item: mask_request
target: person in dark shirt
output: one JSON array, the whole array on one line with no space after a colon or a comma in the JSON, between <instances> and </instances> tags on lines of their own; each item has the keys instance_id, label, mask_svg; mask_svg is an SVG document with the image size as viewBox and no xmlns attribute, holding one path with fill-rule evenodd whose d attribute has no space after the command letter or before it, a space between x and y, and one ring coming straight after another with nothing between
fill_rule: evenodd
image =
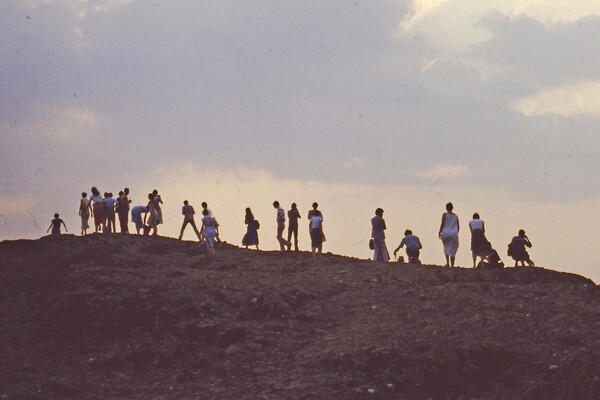
<instances>
[{"instance_id":1,"label":"person in dark shirt","mask_svg":"<svg viewBox=\"0 0 600 400\"><path fill-rule=\"evenodd\" d=\"M66 232L68 232L66 225L63 220L59 218L59 214L55 212L54 217L54 219L52 220L50 225L47 231L47 233L52 229L51 235L60 235L61 233L61 223L64 227Z\"/></svg>"},{"instance_id":2,"label":"person in dark shirt","mask_svg":"<svg viewBox=\"0 0 600 400\"><path fill-rule=\"evenodd\" d=\"M294 240L295 251L298 251L298 219L301 218L296 203L292 203L291 208L287 213L288 217L288 236L287 240L291 243L291 238L293 234ZM291 246L288 248L291 249Z\"/></svg>"}]
</instances>

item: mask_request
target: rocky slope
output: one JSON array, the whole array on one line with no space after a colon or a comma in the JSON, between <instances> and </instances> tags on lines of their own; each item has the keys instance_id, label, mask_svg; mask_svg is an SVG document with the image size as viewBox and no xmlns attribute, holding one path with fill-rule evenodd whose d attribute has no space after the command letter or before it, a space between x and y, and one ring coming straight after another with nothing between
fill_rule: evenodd
<instances>
[{"instance_id":1,"label":"rocky slope","mask_svg":"<svg viewBox=\"0 0 600 400\"><path fill-rule=\"evenodd\" d=\"M579 276L537 268L511 268L493 271L376 263L327 254L314 260L306 253L257 252L223 244L211 258L199 244L153 237L91 235L84 237L65 235L32 241L3 241L0 246L0 399L473 399L598 399L600 388L600 289L591 281Z\"/></svg>"}]
</instances>

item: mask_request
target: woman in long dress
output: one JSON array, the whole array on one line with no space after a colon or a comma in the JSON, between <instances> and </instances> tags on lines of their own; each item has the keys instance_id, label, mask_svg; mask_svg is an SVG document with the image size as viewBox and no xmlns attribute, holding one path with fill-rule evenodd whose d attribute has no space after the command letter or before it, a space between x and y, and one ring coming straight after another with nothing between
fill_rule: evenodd
<instances>
[{"instance_id":1,"label":"woman in long dress","mask_svg":"<svg viewBox=\"0 0 600 400\"><path fill-rule=\"evenodd\" d=\"M81 235L87 234L87 230L89 227L89 223L88 223L90 215L90 204L87 198L87 193L83 192L80 202L79 214L81 218Z\"/></svg>"},{"instance_id":2,"label":"woman in long dress","mask_svg":"<svg viewBox=\"0 0 600 400\"><path fill-rule=\"evenodd\" d=\"M258 233L259 223L254 217L250 208L248 207L245 211L245 220L244 222L247 226L247 231L242 240L242 244L247 248L252 245L256 246L257 251L259 248L258 246L259 242Z\"/></svg>"},{"instance_id":3,"label":"woman in long dress","mask_svg":"<svg viewBox=\"0 0 600 400\"><path fill-rule=\"evenodd\" d=\"M457 215L453 213L453 203L446 203L446 210L447 212L442 215L441 223L438 236L442 241L444 248L444 252L446 259L446 266L454 267L456 254L459 244L458 234L460 229L459 222Z\"/></svg>"},{"instance_id":4,"label":"woman in long dress","mask_svg":"<svg viewBox=\"0 0 600 400\"><path fill-rule=\"evenodd\" d=\"M473 220L469 222L469 226L471 233L471 247L473 262L473 268L477 267L476 266L476 260L478 256L482 259L488 254L491 249L491 245L485 236L485 228L484 221L480 219L479 213L473 213Z\"/></svg>"},{"instance_id":5,"label":"woman in long dress","mask_svg":"<svg viewBox=\"0 0 600 400\"><path fill-rule=\"evenodd\" d=\"M101 232L105 226L106 222L103 197L101 196L99 191L96 187L92 187L91 190L92 194L89 201L92 207L92 215L94 218L95 232Z\"/></svg>"}]
</instances>

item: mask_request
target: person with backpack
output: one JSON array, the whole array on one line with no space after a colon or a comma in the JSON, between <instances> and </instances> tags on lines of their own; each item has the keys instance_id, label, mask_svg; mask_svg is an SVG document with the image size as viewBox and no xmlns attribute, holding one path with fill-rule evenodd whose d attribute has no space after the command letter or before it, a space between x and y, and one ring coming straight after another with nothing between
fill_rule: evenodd
<instances>
[{"instance_id":1,"label":"person with backpack","mask_svg":"<svg viewBox=\"0 0 600 400\"><path fill-rule=\"evenodd\" d=\"M507 255L511 257L515 260L515 266L516 268L521 261L521 266L525 266L525 264L530 267L535 267L534 263L531 259L525 247L531 248L532 244L526 235L524 230L522 229L518 231L518 236L513 237L513 238L508 246Z\"/></svg>"}]
</instances>

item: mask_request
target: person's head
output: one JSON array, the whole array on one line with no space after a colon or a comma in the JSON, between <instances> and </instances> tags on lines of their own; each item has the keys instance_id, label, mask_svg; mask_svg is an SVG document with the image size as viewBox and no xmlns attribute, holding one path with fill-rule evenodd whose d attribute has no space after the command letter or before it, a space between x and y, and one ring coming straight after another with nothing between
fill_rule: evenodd
<instances>
[{"instance_id":1,"label":"person's head","mask_svg":"<svg viewBox=\"0 0 600 400\"><path fill-rule=\"evenodd\" d=\"M148 195L148 199L151 200L153 200L154 196L154 195L153 193L149 193Z\"/></svg>"},{"instance_id":2,"label":"person's head","mask_svg":"<svg viewBox=\"0 0 600 400\"><path fill-rule=\"evenodd\" d=\"M108 198L108 192L104 192L104 196L103 194L104 198Z\"/></svg>"},{"instance_id":3,"label":"person's head","mask_svg":"<svg viewBox=\"0 0 600 400\"><path fill-rule=\"evenodd\" d=\"M183 201L184 205L188 205L188 200L185 200Z\"/></svg>"},{"instance_id":4,"label":"person's head","mask_svg":"<svg viewBox=\"0 0 600 400\"><path fill-rule=\"evenodd\" d=\"M291 206L292 209L296 209L297 207L296 203L292 203Z\"/></svg>"},{"instance_id":5,"label":"person's head","mask_svg":"<svg viewBox=\"0 0 600 400\"><path fill-rule=\"evenodd\" d=\"M520 229L518 233L519 238L520 237L524 237L525 235L525 231L522 229Z\"/></svg>"},{"instance_id":6,"label":"person's head","mask_svg":"<svg viewBox=\"0 0 600 400\"><path fill-rule=\"evenodd\" d=\"M207 204L206 202L202 202L201 205L203 209L207 209Z\"/></svg>"},{"instance_id":7,"label":"person's head","mask_svg":"<svg viewBox=\"0 0 600 400\"><path fill-rule=\"evenodd\" d=\"M473 219L480 219L480 217L478 213L474 213L473 215Z\"/></svg>"},{"instance_id":8,"label":"person's head","mask_svg":"<svg viewBox=\"0 0 600 400\"><path fill-rule=\"evenodd\" d=\"M448 212L452 212L453 210L453 204L450 202L446 204L446 209Z\"/></svg>"},{"instance_id":9,"label":"person's head","mask_svg":"<svg viewBox=\"0 0 600 400\"><path fill-rule=\"evenodd\" d=\"M375 211L375 214L379 216L382 216L384 212L385 211L381 208L377 208Z\"/></svg>"},{"instance_id":10,"label":"person's head","mask_svg":"<svg viewBox=\"0 0 600 400\"><path fill-rule=\"evenodd\" d=\"M119 193L119 197L123 196L124 195L124 191L120 191Z\"/></svg>"},{"instance_id":11,"label":"person's head","mask_svg":"<svg viewBox=\"0 0 600 400\"><path fill-rule=\"evenodd\" d=\"M59 214L57 213L55 213L54 216L54 218L59 218Z\"/></svg>"},{"instance_id":12,"label":"person's head","mask_svg":"<svg viewBox=\"0 0 600 400\"><path fill-rule=\"evenodd\" d=\"M124 190L124 194L129 195L130 189L129 188L125 188Z\"/></svg>"},{"instance_id":13,"label":"person's head","mask_svg":"<svg viewBox=\"0 0 600 400\"><path fill-rule=\"evenodd\" d=\"M315 211L314 215L319 216L319 217L323 215L322 214L319 210L315 210Z\"/></svg>"},{"instance_id":14,"label":"person's head","mask_svg":"<svg viewBox=\"0 0 600 400\"><path fill-rule=\"evenodd\" d=\"M279 203L278 201L274 201L273 203L273 207L276 208L278 208L280 204Z\"/></svg>"},{"instance_id":15,"label":"person's head","mask_svg":"<svg viewBox=\"0 0 600 400\"><path fill-rule=\"evenodd\" d=\"M208 210L204 209L203 208L202 214L205 216L209 215L208 214Z\"/></svg>"},{"instance_id":16,"label":"person's head","mask_svg":"<svg viewBox=\"0 0 600 400\"><path fill-rule=\"evenodd\" d=\"M252 214L250 207L247 207L245 210L246 214L249 215L247 214Z\"/></svg>"},{"instance_id":17,"label":"person's head","mask_svg":"<svg viewBox=\"0 0 600 400\"><path fill-rule=\"evenodd\" d=\"M91 191L94 196L98 196L100 193L98 189L95 186L91 188Z\"/></svg>"},{"instance_id":18,"label":"person's head","mask_svg":"<svg viewBox=\"0 0 600 400\"><path fill-rule=\"evenodd\" d=\"M412 231L410 229L406 229L404 233L405 236L412 235Z\"/></svg>"},{"instance_id":19,"label":"person's head","mask_svg":"<svg viewBox=\"0 0 600 400\"><path fill-rule=\"evenodd\" d=\"M86 198L87 197L87 193L86 192L82 192L82 198Z\"/></svg>"},{"instance_id":20,"label":"person's head","mask_svg":"<svg viewBox=\"0 0 600 400\"><path fill-rule=\"evenodd\" d=\"M158 195L158 192L155 188L152 193L154 196Z\"/></svg>"},{"instance_id":21,"label":"person's head","mask_svg":"<svg viewBox=\"0 0 600 400\"><path fill-rule=\"evenodd\" d=\"M112 192L109 192L108 195L109 198L112 198L113 196Z\"/></svg>"},{"instance_id":22,"label":"person's head","mask_svg":"<svg viewBox=\"0 0 600 400\"><path fill-rule=\"evenodd\" d=\"M312 207L315 211L318 207L318 203L317 202L313 202Z\"/></svg>"}]
</instances>

